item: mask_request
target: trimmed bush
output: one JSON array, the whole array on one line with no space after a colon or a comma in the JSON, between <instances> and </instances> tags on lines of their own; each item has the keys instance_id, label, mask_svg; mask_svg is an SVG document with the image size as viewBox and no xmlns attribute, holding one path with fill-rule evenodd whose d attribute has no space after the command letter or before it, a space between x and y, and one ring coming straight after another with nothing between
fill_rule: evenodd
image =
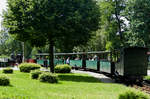
<instances>
[{"instance_id":1,"label":"trimmed bush","mask_svg":"<svg viewBox=\"0 0 150 99\"><path fill-rule=\"evenodd\" d=\"M13 73L13 69L9 68L6 68L2 70L2 72L7 74L8 73Z\"/></svg>"},{"instance_id":2,"label":"trimmed bush","mask_svg":"<svg viewBox=\"0 0 150 99\"><path fill-rule=\"evenodd\" d=\"M58 83L58 76L54 74L45 72L46 73L42 73L39 78L40 81L43 82L54 83Z\"/></svg>"},{"instance_id":3,"label":"trimmed bush","mask_svg":"<svg viewBox=\"0 0 150 99\"><path fill-rule=\"evenodd\" d=\"M57 65L55 68L55 73L70 73L71 71L71 66L67 64L63 64L65 65Z\"/></svg>"},{"instance_id":4,"label":"trimmed bush","mask_svg":"<svg viewBox=\"0 0 150 99\"><path fill-rule=\"evenodd\" d=\"M10 81L8 77L3 75L0 75L0 86L6 86L10 84Z\"/></svg>"},{"instance_id":5,"label":"trimmed bush","mask_svg":"<svg viewBox=\"0 0 150 99\"><path fill-rule=\"evenodd\" d=\"M23 63L19 65L19 68L21 72L30 72L32 70L40 69L41 66L39 64L31 63Z\"/></svg>"},{"instance_id":6,"label":"trimmed bush","mask_svg":"<svg viewBox=\"0 0 150 99\"><path fill-rule=\"evenodd\" d=\"M31 78L34 79L38 79L39 75L43 72L39 70L33 70L35 71L31 71Z\"/></svg>"},{"instance_id":7,"label":"trimmed bush","mask_svg":"<svg viewBox=\"0 0 150 99\"><path fill-rule=\"evenodd\" d=\"M126 92L122 94L119 95L119 99L150 99L148 96L143 93L139 92L127 91L129 92Z\"/></svg>"}]
</instances>

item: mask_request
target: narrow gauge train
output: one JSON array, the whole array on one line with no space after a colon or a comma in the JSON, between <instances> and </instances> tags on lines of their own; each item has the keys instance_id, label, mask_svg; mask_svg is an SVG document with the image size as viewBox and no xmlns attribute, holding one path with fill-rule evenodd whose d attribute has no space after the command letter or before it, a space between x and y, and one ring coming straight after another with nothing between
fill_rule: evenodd
<instances>
[{"instance_id":1,"label":"narrow gauge train","mask_svg":"<svg viewBox=\"0 0 150 99\"><path fill-rule=\"evenodd\" d=\"M122 79L126 81L136 82L137 81L141 82L143 78L143 76L147 76L148 60L147 53L148 49L147 48L139 47L131 47L129 48L125 48L120 51L108 52L101 51L95 52L89 52L83 53L85 52L77 53L55 53L55 65L58 64L65 64L65 60L69 57L70 59L70 63L68 64L74 68L82 69L87 70L92 70L101 73L103 73L111 75L111 77ZM44 57L49 55L48 54L45 53L39 54L36 56L39 57L36 62L44 66L44 59L41 59L43 55ZM92 60L90 60L90 56L93 56L91 55L95 55L94 59Z\"/></svg>"},{"instance_id":2,"label":"narrow gauge train","mask_svg":"<svg viewBox=\"0 0 150 99\"><path fill-rule=\"evenodd\" d=\"M22 63L22 55L21 54L17 54L17 55L12 54L11 53L10 58L5 57L1 57L0 60L0 67L4 67L13 66L17 63L20 63L18 64Z\"/></svg>"}]
</instances>

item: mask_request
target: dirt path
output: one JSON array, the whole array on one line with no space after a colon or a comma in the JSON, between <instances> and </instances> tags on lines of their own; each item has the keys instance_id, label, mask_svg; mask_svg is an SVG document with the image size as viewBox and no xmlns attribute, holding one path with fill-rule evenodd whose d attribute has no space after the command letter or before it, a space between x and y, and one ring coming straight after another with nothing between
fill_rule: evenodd
<instances>
[{"instance_id":1,"label":"dirt path","mask_svg":"<svg viewBox=\"0 0 150 99\"><path fill-rule=\"evenodd\" d=\"M110 78L105 76L105 75L97 73L86 71L73 70L70 72L75 73L87 74L96 78L100 80L101 82L106 83L115 83L113 82L115 81Z\"/></svg>"}]
</instances>

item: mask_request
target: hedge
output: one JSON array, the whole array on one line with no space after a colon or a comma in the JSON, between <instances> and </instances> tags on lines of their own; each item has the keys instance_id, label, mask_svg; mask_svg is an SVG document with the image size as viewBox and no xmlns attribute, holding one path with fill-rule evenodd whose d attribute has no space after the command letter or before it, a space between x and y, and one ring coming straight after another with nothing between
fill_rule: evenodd
<instances>
[{"instance_id":1,"label":"hedge","mask_svg":"<svg viewBox=\"0 0 150 99\"><path fill-rule=\"evenodd\" d=\"M40 74L43 72L39 70L34 70L32 71L31 72L31 78L34 79L38 79Z\"/></svg>"},{"instance_id":2,"label":"hedge","mask_svg":"<svg viewBox=\"0 0 150 99\"><path fill-rule=\"evenodd\" d=\"M10 81L8 77L4 75L0 75L0 86L6 86L10 84Z\"/></svg>"},{"instance_id":3,"label":"hedge","mask_svg":"<svg viewBox=\"0 0 150 99\"><path fill-rule=\"evenodd\" d=\"M44 82L53 83L58 83L58 76L54 74L47 72L43 73L42 73L39 78L40 82Z\"/></svg>"},{"instance_id":4,"label":"hedge","mask_svg":"<svg viewBox=\"0 0 150 99\"><path fill-rule=\"evenodd\" d=\"M32 70L40 69L41 66L39 64L33 63L23 63L19 65L19 68L21 72L30 72Z\"/></svg>"},{"instance_id":5,"label":"hedge","mask_svg":"<svg viewBox=\"0 0 150 99\"><path fill-rule=\"evenodd\" d=\"M55 70L55 73L70 73L71 71L71 66L67 64L63 64L65 65L57 65L54 70Z\"/></svg>"}]
</instances>

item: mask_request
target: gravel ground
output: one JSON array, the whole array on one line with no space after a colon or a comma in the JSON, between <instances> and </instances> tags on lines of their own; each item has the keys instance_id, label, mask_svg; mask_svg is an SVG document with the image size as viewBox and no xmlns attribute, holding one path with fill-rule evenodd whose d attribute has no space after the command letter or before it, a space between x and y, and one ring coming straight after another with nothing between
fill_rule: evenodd
<instances>
[{"instance_id":1,"label":"gravel ground","mask_svg":"<svg viewBox=\"0 0 150 99\"><path fill-rule=\"evenodd\" d=\"M18 70L20 69L16 66L14 67L8 67L11 68L14 70ZM0 67L0 70L5 69L2 67Z\"/></svg>"},{"instance_id":2,"label":"gravel ground","mask_svg":"<svg viewBox=\"0 0 150 99\"><path fill-rule=\"evenodd\" d=\"M148 69L147 74L150 75L150 70L149 71Z\"/></svg>"}]
</instances>

